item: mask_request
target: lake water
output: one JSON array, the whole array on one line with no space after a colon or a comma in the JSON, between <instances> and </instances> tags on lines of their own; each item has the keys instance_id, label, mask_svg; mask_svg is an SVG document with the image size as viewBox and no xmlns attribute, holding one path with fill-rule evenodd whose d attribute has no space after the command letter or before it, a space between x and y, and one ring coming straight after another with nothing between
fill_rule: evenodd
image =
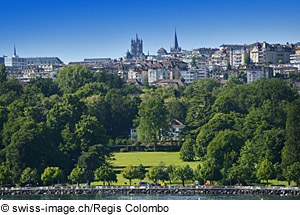
<instances>
[{"instance_id":1,"label":"lake water","mask_svg":"<svg viewBox=\"0 0 300 215\"><path fill-rule=\"evenodd\" d=\"M200 200L259 200L263 199L264 200L300 200L300 196L274 196L252 195L105 195L100 194L96 195L26 195L4 196L0 196L0 199L7 200L58 200L59 198L62 200L132 200L188 200L198 200L200 197Z\"/></svg>"}]
</instances>

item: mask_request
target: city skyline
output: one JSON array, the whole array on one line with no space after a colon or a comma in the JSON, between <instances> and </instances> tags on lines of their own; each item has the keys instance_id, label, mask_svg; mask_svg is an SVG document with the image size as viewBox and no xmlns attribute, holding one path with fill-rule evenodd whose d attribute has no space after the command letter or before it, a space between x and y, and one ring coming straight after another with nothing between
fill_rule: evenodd
<instances>
[{"instance_id":1,"label":"city skyline","mask_svg":"<svg viewBox=\"0 0 300 215\"><path fill-rule=\"evenodd\" d=\"M113 1L107 2L90 0L86 1L65 1L61 3L55 0L47 3L34 0L26 1L0 1L4 9L0 16L2 29L4 33L0 35L0 55L12 56L14 44L17 48L17 54L22 57L35 57L58 56L66 63L73 61L79 61L85 58L100 57L118 58L123 56L130 47L130 41L137 33L144 42L144 53L156 54L157 50L162 47L169 51L174 41L174 32L176 28L179 45L182 49L187 50L202 47L218 47L223 44L247 44L266 41L270 43L300 42L300 30L297 26L300 20L299 9L300 5L299 1L289 0L284 2L278 1L251 1L251 6L248 2L232 1L225 2L217 1L211 3L203 1L153 1L149 3L134 1Z\"/></svg>"}]
</instances>

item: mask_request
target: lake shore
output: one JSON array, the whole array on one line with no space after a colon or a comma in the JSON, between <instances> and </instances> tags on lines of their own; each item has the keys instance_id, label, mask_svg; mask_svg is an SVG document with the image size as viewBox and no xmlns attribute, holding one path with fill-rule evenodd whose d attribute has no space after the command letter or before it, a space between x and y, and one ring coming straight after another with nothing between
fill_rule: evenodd
<instances>
[{"instance_id":1,"label":"lake shore","mask_svg":"<svg viewBox=\"0 0 300 215\"><path fill-rule=\"evenodd\" d=\"M89 187L31 187L27 188L23 187L15 188L0 188L0 196L27 195L92 195L97 194L124 195L143 195L147 194L154 195L158 194L161 195L266 195L289 196L300 196L300 187L280 187L272 186L268 187L264 186L213 186L209 187L205 186L168 186L164 187L132 186L93 186Z\"/></svg>"}]
</instances>

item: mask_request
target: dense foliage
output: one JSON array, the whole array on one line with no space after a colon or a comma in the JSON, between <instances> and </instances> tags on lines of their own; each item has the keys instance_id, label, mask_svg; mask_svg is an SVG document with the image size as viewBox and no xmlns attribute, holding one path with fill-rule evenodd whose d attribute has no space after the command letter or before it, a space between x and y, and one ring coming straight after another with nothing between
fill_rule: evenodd
<instances>
[{"instance_id":1,"label":"dense foliage","mask_svg":"<svg viewBox=\"0 0 300 215\"><path fill-rule=\"evenodd\" d=\"M50 184L58 180L68 179L76 182L91 181L95 179L105 182L111 182L115 180L110 168L111 151L109 147L129 137L130 129L136 127L141 141L155 146L160 142L170 141L182 144L181 159L188 161L201 162L201 166L193 173L199 182L204 180L217 181L221 184L241 183L250 184L259 180L282 179L299 182L297 171L300 160L300 99L298 93L280 78L261 79L251 84L245 84L245 74L241 73L236 77L230 77L226 86L221 86L218 80L210 79L199 80L185 88L166 87L157 89L147 86L139 89L122 81L118 76L101 72L93 73L83 66L68 66L59 72L56 81L48 79L34 79L23 86L16 79L7 78L4 66L0 67L0 180L2 184L30 183L37 181L36 176L46 184ZM172 180L180 174L182 182L190 179L182 173L184 169L175 171L172 167L162 169L152 168L148 176L155 180L161 180L161 172L168 173L164 180ZM186 126L177 139L172 138L169 125L175 118ZM143 179L146 172L130 166L122 175L129 180L136 178ZM55 167L60 171L55 178L48 167ZM193 171L185 167L189 175Z\"/></svg>"}]
</instances>

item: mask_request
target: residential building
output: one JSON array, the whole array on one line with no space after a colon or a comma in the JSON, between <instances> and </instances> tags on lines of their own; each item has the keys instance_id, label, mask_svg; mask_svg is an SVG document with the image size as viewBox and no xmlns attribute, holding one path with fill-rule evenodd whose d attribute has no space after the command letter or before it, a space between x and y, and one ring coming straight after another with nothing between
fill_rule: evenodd
<instances>
[{"instance_id":1,"label":"residential building","mask_svg":"<svg viewBox=\"0 0 300 215\"><path fill-rule=\"evenodd\" d=\"M64 64L62 60L61 60L57 57L36 57L32 58L24 58L26 62L27 67L28 66L32 66L47 65L62 65Z\"/></svg>"},{"instance_id":2,"label":"residential building","mask_svg":"<svg viewBox=\"0 0 300 215\"><path fill-rule=\"evenodd\" d=\"M148 83L151 84L156 81L161 80L170 79L170 71L165 69L157 68L155 69L149 69L148 72Z\"/></svg>"},{"instance_id":3,"label":"residential building","mask_svg":"<svg viewBox=\"0 0 300 215\"><path fill-rule=\"evenodd\" d=\"M174 119L170 124L170 135L172 139L173 140L177 140L179 135L185 127L185 125L178 120L176 119Z\"/></svg>"},{"instance_id":4,"label":"residential building","mask_svg":"<svg viewBox=\"0 0 300 215\"><path fill-rule=\"evenodd\" d=\"M260 66L252 65L250 66L248 66L246 70L247 72L247 83L251 83L257 80L262 77L266 78L270 78L273 74L273 68L269 67Z\"/></svg>"},{"instance_id":5,"label":"residential building","mask_svg":"<svg viewBox=\"0 0 300 215\"><path fill-rule=\"evenodd\" d=\"M129 70L128 75L128 79L135 79L141 83L143 83L143 74L142 70L138 70L134 68L130 69Z\"/></svg>"},{"instance_id":6,"label":"residential building","mask_svg":"<svg viewBox=\"0 0 300 215\"><path fill-rule=\"evenodd\" d=\"M281 66L277 67L274 67L273 70L273 76L276 76L278 74L283 74L287 75L291 72L296 73L298 73L298 69L297 67L289 66Z\"/></svg>"},{"instance_id":7,"label":"residential building","mask_svg":"<svg viewBox=\"0 0 300 215\"><path fill-rule=\"evenodd\" d=\"M252 63L259 64L272 63L276 62L287 63L290 61L290 55L291 55L293 51L293 47L289 45L273 44L269 44L265 42L261 43L257 43L253 44L251 49L250 52L250 58Z\"/></svg>"},{"instance_id":8,"label":"residential building","mask_svg":"<svg viewBox=\"0 0 300 215\"><path fill-rule=\"evenodd\" d=\"M244 61L246 56L249 56L250 52L248 51L250 50L245 47L243 48L234 50L230 50L230 64L232 67L236 67L236 68L240 67L244 65Z\"/></svg>"},{"instance_id":9,"label":"residential building","mask_svg":"<svg viewBox=\"0 0 300 215\"><path fill-rule=\"evenodd\" d=\"M210 63L211 65L226 66L230 63L229 60L229 51L228 51L225 49L221 49L217 51L211 56L211 60Z\"/></svg>"},{"instance_id":10,"label":"residential building","mask_svg":"<svg viewBox=\"0 0 300 215\"><path fill-rule=\"evenodd\" d=\"M84 59L85 66L86 65L95 65L111 61L111 58L88 58Z\"/></svg>"},{"instance_id":11,"label":"residential building","mask_svg":"<svg viewBox=\"0 0 300 215\"><path fill-rule=\"evenodd\" d=\"M184 80L186 84L190 84L194 82L195 80L207 78L208 76L208 69L205 67L201 67L203 68L195 69L197 68L190 69L187 71L181 71L181 76Z\"/></svg>"},{"instance_id":12,"label":"residential building","mask_svg":"<svg viewBox=\"0 0 300 215\"><path fill-rule=\"evenodd\" d=\"M180 86L184 87L186 85L179 79L167 79L165 80L160 80L153 82L152 81L152 85L156 86L158 88L170 86L174 86L172 87L177 88Z\"/></svg>"},{"instance_id":13,"label":"residential building","mask_svg":"<svg viewBox=\"0 0 300 215\"><path fill-rule=\"evenodd\" d=\"M295 54L290 55L290 63L295 64L300 64L300 47L296 47L295 50Z\"/></svg>"},{"instance_id":14,"label":"residential building","mask_svg":"<svg viewBox=\"0 0 300 215\"><path fill-rule=\"evenodd\" d=\"M3 64L4 64L4 57L0 57L0 65Z\"/></svg>"}]
</instances>

